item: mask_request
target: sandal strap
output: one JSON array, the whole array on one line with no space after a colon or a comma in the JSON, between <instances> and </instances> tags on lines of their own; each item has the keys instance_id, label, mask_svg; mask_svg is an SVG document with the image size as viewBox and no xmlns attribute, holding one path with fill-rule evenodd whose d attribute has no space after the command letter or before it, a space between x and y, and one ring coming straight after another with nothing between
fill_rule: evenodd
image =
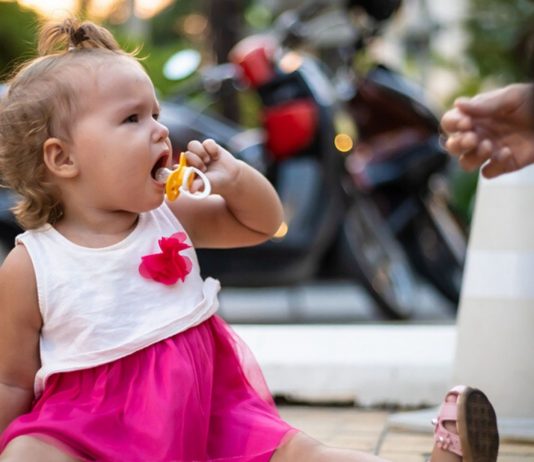
<instances>
[{"instance_id":1,"label":"sandal strap","mask_svg":"<svg viewBox=\"0 0 534 462\"><path fill-rule=\"evenodd\" d=\"M457 402L444 402L441 406L439 412L439 417L438 415L439 420L443 421L457 421Z\"/></svg>"},{"instance_id":2,"label":"sandal strap","mask_svg":"<svg viewBox=\"0 0 534 462\"><path fill-rule=\"evenodd\" d=\"M453 402L447 401L447 399L451 394L458 396L466 388L462 386L457 386L449 391L445 400L442 404L440 408L436 422L434 434L434 441L438 447L442 449L463 457L460 438L458 434L453 433L446 429L443 423L448 421L456 423L457 419L457 400Z\"/></svg>"},{"instance_id":3,"label":"sandal strap","mask_svg":"<svg viewBox=\"0 0 534 462\"><path fill-rule=\"evenodd\" d=\"M438 447L444 450L448 451L457 455L463 457L459 435L452 433L445 429L439 420L434 433L434 441Z\"/></svg>"}]
</instances>

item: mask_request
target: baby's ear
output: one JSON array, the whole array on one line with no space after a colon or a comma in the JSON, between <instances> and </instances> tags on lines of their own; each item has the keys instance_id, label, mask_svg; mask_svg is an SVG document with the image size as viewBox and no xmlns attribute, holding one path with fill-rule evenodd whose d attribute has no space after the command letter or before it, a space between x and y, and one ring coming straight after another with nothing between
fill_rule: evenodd
<instances>
[{"instance_id":1,"label":"baby's ear","mask_svg":"<svg viewBox=\"0 0 534 462\"><path fill-rule=\"evenodd\" d=\"M78 174L78 170L77 165L63 141L57 138L52 137L47 139L43 145L43 156L44 162L50 172L54 175L63 178L72 178Z\"/></svg>"}]
</instances>

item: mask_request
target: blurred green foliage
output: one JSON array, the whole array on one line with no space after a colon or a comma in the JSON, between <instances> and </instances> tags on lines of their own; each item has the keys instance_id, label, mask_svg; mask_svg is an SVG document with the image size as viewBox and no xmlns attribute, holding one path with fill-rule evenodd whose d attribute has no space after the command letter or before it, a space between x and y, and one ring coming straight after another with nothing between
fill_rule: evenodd
<instances>
[{"instance_id":1,"label":"blurred green foliage","mask_svg":"<svg viewBox=\"0 0 534 462\"><path fill-rule=\"evenodd\" d=\"M16 65L26 58L33 56L35 48L35 33L38 20L38 16L30 10L21 7L15 2L4 2L0 1L0 81L5 80Z\"/></svg>"},{"instance_id":2,"label":"blurred green foliage","mask_svg":"<svg viewBox=\"0 0 534 462\"><path fill-rule=\"evenodd\" d=\"M469 45L467 51L473 61L481 79L491 77L505 83L532 78L533 74L534 18L534 2L530 0L470 0L470 14L466 25L469 35Z\"/></svg>"}]
</instances>

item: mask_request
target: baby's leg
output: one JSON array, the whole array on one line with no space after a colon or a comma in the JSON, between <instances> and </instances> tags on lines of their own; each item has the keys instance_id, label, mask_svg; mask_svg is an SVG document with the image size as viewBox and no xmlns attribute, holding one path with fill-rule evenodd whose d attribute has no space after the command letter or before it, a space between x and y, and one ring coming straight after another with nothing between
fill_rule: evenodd
<instances>
[{"instance_id":1,"label":"baby's leg","mask_svg":"<svg viewBox=\"0 0 534 462\"><path fill-rule=\"evenodd\" d=\"M20 436L13 439L6 447L0 456L0 462L18 462L22 461L43 462L75 462L79 460L74 458L53 445L46 443L35 437L29 436Z\"/></svg>"},{"instance_id":2,"label":"baby's leg","mask_svg":"<svg viewBox=\"0 0 534 462\"><path fill-rule=\"evenodd\" d=\"M276 451L271 459L271 462L382 462L385 460L371 454L353 450L333 448L322 444L307 435L303 433L297 433Z\"/></svg>"}]
</instances>

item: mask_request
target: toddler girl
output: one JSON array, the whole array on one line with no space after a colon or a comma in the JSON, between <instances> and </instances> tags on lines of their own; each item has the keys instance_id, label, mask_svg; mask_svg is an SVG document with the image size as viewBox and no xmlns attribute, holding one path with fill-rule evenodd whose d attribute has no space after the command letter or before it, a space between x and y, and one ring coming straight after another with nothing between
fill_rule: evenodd
<instances>
[{"instance_id":1,"label":"toddler girl","mask_svg":"<svg viewBox=\"0 0 534 462\"><path fill-rule=\"evenodd\" d=\"M373 455L324 447L280 419L257 365L238 338L217 315L219 282L201 277L194 248L243 246L261 243L273 235L282 221L282 208L276 192L264 177L210 140L189 142L186 162L203 173L190 186L192 192L202 189L203 176L211 185L213 194L200 202L182 194L175 202L164 201L165 185L156 172L172 162L167 128L158 122L159 107L151 80L134 57L121 50L110 33L97 25L69 20L43 28L39 43L40 56L24 65L9 82L9 91L0 104L0 166L3 183L21 195L13 212L24 229L0 270L0 460L31 461L290 461L378 461ZM498 443L485 450L478 447L483 438L497 438L492 406L480 391L464 389L451 392L437 429L434 460L459 460L462 448L467 460L493 461ZM473 410L485 411L482 418Z\"/></svg>"}]
</instances>

